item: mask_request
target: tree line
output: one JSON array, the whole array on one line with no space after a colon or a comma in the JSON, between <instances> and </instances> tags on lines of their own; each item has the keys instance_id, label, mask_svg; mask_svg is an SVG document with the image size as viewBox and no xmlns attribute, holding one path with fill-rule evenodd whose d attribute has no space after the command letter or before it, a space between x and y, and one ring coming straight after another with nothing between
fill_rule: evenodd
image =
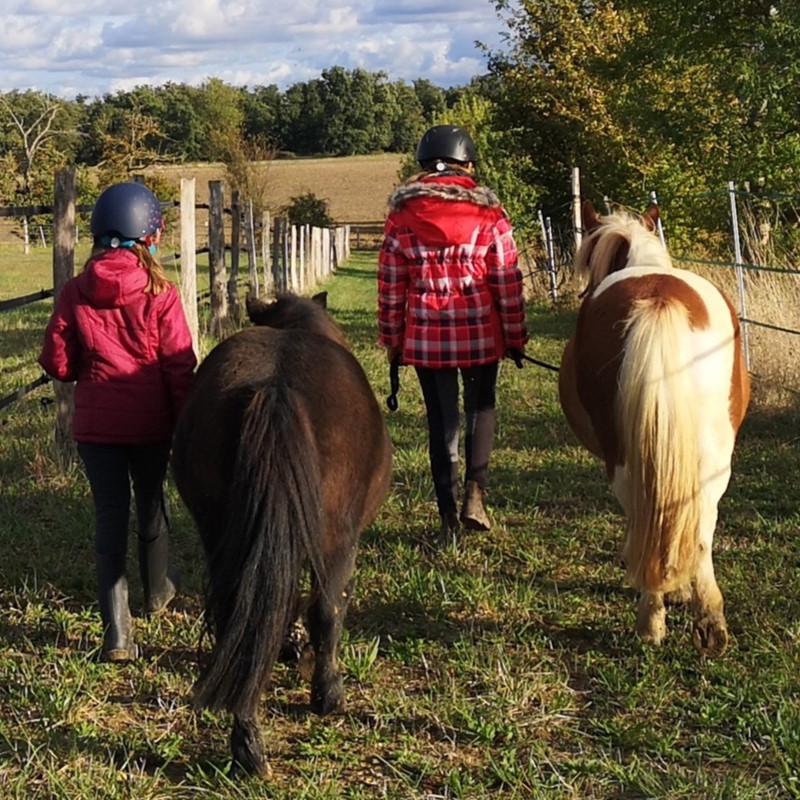
<instances>
[{"instance_id":1,"label":"tree line","mask_svg":"<svg viewBox=\"0 0 800 800\"><path fill-rule=\"evenodd\" d=\"M386 73L360 69L348 70L337 66L322 72L320 78L296 84L281 92L276 85L241 88L212 77L198 87L180 83L140 87L92 98L80 95L71 101L33 90L0 93L0 157L5 168L0 179L0 196L5 204L48 202L52 195L52 171L60 165L73 164L98 170L110 179L118 179L159 163L196 162L235 162L286 156L344 156L386 152L405 152L412 148L428 123L451 108L468 87L442 88L423 78L410 83L388 80Z\"/></svg>"}]
</instances>

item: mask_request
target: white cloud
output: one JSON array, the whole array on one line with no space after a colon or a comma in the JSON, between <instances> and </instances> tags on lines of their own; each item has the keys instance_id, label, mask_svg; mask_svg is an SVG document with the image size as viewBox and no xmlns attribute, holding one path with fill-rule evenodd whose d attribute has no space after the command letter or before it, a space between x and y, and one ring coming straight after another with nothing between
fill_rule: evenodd
<instances>
[{"instance_id":1,"label":"white cloud","mask_svg":"<svg viewBox=\"0 0 800 800\"><path fill-rule=\"evenodd\" d=\"M463 84L485 70L485 57L473 46L476 38L496 47L502 27L491 0L462 0L455 7L450 0L164 0L145 9L122 0L7 0L0 26L0 91L33 88L67 97L78 94L97 95L138 85L171 82L197 84L212 76L235 85L277 84L281 88L318 76L321 70L336 66L386 72L391 80L426 78L443 85Z\"/></svg>"}]
</instances>

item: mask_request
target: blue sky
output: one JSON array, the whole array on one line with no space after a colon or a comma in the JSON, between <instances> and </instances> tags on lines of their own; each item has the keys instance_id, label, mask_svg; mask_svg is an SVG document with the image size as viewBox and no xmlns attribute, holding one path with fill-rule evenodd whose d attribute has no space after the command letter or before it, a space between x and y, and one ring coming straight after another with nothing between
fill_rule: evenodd
<instances>
[{"instance_id":1,"label":"blue sky","mask_svg":"<svg viewBox=\"0 0 800 800\"><path fill-rule=\"evenodd\" d=\"M244 86L277 84L281 89L317 77L323 69L336 66L386 72L391 80L426 78L441 86L461 85L486 70L485 57L475 45L476 39L494 48L499 45L504 28L491 0L208 0L152 0L143 6L132 0L5 0L0 18L0 91L35 89L71 99L80 94L92 97L141 85L160 85L168 81L198 85L209 77Z\"/></svg>"}]
</instances>

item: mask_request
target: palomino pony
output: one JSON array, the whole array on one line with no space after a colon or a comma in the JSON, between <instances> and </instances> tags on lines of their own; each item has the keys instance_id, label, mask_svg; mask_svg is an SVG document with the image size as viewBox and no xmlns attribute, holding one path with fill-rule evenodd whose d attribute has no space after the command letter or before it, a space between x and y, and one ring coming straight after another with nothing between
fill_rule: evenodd
<instances>
[{"instance_id":1,"label":"palomino pony","mask_svg":"<svg viewBox=\"0 0 800 800\"><path fill-rule=\"evenodd\" d=\"M635 629L645 642L660 643L666 633L665 599L692 603L694 619L693 642L702 654L715 657L724 651L728 638L721 593L716 582L712 560L712 543L720 500L728 485L735 439L749 404L749 378L742 352L738 319L730 302L718 288L695 273L675 268L653 229L659 214L654 205L640 218L618 213L600 218L588 201L583 208L583 225L587 235L575 258L576 271L586 282L575 332L565 347L559 377L560 401L567 420L584 447L604 461L611 486L626 515L627 530L623 554L629 583L641 593Z\"/></svg>"},{"instance_id":2,"label":"palomino pony","mask_svg":"<svg viewBox=\"0 0 800 800\"><path fill-rule=\"evenodd\" d=\"M310 708L323 715L343 706L343 683L337 664L337 652L351 587L360 532L373 520L389 488L393 453L384 416L363 370L327 310L325 293L310 299L285 294L270 304L248 299L248 315L257 326L237 332L216 346L199 367L191 395L178 423L173 445L175 481L198 529L207 558L206 622L214 644L194 689L195 705L233 712L231 748L236 768L261 775L267 772L257 706L286 636L301 610L301 577L308 563L311 579L306 616L314 658Z\"/></svg>"}]
</instances>

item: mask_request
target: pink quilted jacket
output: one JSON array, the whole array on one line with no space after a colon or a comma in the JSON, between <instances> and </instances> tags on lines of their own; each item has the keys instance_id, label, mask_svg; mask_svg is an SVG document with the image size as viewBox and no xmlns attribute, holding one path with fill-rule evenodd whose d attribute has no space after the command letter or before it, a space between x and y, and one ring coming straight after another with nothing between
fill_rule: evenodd
<instances>
[{"instance_id":1,"label":"pink quilted jacket","mask_svg":"<svg viewBox=\"0 0 800 800\"><path fill-rule=\"evenodd\" d=\"M105 251L92 260L86 270L65 284L57 299L53 314L46 329L39 363L48 374L61 381L76 381L73 436L76 441L111 443L150 443L170 440L177 416L184 404L191 385L196 361L190 333L178 293L174 286L157 295L143 293L148 275L132 251L119 249Z\"/></svg>"}]
</instances>

